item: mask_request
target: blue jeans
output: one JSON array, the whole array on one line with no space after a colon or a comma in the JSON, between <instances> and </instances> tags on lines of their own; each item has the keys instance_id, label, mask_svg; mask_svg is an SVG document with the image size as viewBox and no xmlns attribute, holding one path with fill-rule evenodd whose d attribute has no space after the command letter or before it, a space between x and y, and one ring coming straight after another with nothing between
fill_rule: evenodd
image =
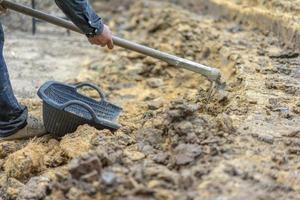
<instances>
[{"instance_id":1,"label":"blue jeans","mask_svg":"<svg viewBox=\"0 0 300 200\"><path fill-rule=\"evenodd\" d=\"M0 137L6 137L11 135L15 133L19 130L23 128L27 125L27 118L28 112L26 107L20 105L14 95L10 81L8 72L6 64L3 56L4 36L2 25L0 23Z\"/></svg>"}]
</instances>

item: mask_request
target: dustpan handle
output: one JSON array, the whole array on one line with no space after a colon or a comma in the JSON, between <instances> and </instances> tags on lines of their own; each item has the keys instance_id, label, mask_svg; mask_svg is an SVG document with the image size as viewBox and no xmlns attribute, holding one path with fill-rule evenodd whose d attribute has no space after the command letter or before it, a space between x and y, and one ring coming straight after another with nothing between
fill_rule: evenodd
<instances>
[{"instance_id":1,"label":"dustpan handle","mask_svg":"<svg viewBox=\"0 0 300 200\"><path fill-rule=\"evenodd\" d=\"M74 85L76 89L79 89L83 87L89 87L95 89L98 93L100 97L102 100L106 100L105 94L104 93L100 88L93 84L86 82L81 82L83 83L79 83Z\"/></svg>"},{"instance_id":2,"label":"dustpan handle","mask_svg":"<svg viewBox=\"0 0 300 200\"><path fill-rule=\"evenodd\" d=\"M64 104L60 107L63 111L64 110L68 107L72 105L76 105L80 106L88 111L89 111L89 112L91 115L93 119L93 120L98 121L98 118L94 110L87 104L83 102L76 100L72 100Z\"/></svg>"}]
</instances>

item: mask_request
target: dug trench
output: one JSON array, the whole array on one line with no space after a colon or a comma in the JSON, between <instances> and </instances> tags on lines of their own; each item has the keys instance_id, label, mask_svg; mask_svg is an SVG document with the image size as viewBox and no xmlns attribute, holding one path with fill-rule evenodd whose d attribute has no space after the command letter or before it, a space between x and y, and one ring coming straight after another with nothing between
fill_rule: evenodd
<instances>
[{"instance_id":1,"label":"dug trench","mask_svg":"<svg viewBox=\"0 0 300 200\"><path fill-rule=\"evenodd\" d=\"M78 77L75 81L91 80L106 90L110 100L123 106L124 111L119 121L123 128L113 133L106 130L100 131L88 126L79 127L76 132L59 139L48 136L28 141L0 142L0 198L6 199L177 199L299 199L300 185L299 169L300 105L300 58L296 51L284 49L281 42L270 33L266 34L252 27L244 26L213 16L196 14L170 3L138 1L128 7L121 6L109 13L115 13L109 21L109 26L121 36L205 64L219 68L227 85L226 90L216 92L214 96L208 99L210 83L198 74L181 70L147 57L118 48L112 54L104 49L102 55L88 64L84 74ZM27 105L34 115L41 116L41 103L36 100L24 100ZM85 91L89 96L98 98L94 91Z\"/></svg>"}]
</instances>

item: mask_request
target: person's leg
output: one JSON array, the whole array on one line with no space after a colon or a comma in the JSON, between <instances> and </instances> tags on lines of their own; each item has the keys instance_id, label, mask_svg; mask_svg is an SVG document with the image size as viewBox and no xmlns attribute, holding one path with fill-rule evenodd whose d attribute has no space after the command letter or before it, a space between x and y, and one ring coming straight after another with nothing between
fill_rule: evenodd
<instances>
[{"instance_id":1,"label":"person's leg","mask_svg":"<svg viewBox=\"0 0 300 200\"><path fill-rule=\"evenodd\" d=\"M2 25L0 23L0 137L6 137L11 135L15 133L19 130L23 128L27 125L27 108L20 105L14 95L10 81L8 72L6 64L3 56L4 36Z\"/></svg>"}]
</instances>

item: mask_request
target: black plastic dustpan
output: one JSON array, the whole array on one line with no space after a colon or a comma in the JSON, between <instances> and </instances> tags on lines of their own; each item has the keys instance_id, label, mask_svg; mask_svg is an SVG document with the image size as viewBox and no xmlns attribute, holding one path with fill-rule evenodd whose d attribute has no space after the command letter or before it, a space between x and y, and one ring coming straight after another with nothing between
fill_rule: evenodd
<instances>
[{"instance_id":1,"label":"black plastic dustpan","mask_svg":"<svg viewBox=\"0 0 300 200\"><path fill-rule=\"evenodd\" d=\"M48 132L60 137L72 132L76 131L77 127L84 124L88 124L100 130L105 129L116 130L120 128L120 125L116 123L117 118L123 109L107 101L103 92L96 86L90 83L81 83L73 85L52 81L48 81L38 90L38 95L43 101L43 118L45 127ZM99 101L83 95L78 92L78 89L84 87L90 87L94 89L99 93L101 100Z\"/></svg>"}]
</instances>

